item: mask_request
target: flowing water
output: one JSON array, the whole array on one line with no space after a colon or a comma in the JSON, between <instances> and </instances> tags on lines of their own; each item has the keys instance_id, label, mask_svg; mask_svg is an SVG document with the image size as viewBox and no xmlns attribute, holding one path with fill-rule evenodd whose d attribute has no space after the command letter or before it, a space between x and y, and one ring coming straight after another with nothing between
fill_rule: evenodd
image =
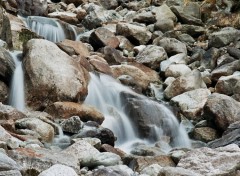
<instances>
[{"instance_id":1,"label":"flowing water","mask_svg":"<svg viewBox=\"0 0 240 176\"><path fill-rule=\"evenodd\" d=\"M62 130L61 126L55 123L56 128L57 126L58 131L58 135L55 136L53 140L51 145L56 146L57 146L63 149L67 147L71 144L70 137L66 135L65 136Z\"/></svg>"},{"instance_id":2,"label":"flowing water","mask_svg":"<svg viewBox=\"0 0 240 176\"><path fill-rule=\"evenodd\" d=\"M95 74L91 73L91 80L88 89L89 93L84 103L91 105L95 107L105 115L105 119L102 125L103 126L112 130L117 137L116 146L126 151L130 151L132 147L135 143L143 143L148 145L160 141L168 134L171 138L171 147L167 143L163 144L170 147L167 147L166 151L170 150L173 147L190 147L190 141L187 134L185 130L178 122L176 118L172 112L165 106L147 98L147 97L137 94L127 87L124 86L111 77L103 74ZM133 96L139 98L137 99L145 105L140 108L150 116L146 116L152 124L149 125L150 133L151 133L147 138L142 136L140 133L142 129L138 129L137 124L130 120L130 113L126 110L128 106L128 101L134 100L134 98L128 98ZM123 96L122 97L122 93L130 95L129 97Z\"/></svg>"},{"instance_id":3,"label":"flowing water","mask_svg":"<svg viewBox=\"0 0 240 176\"><path fill-rule=\"evenodd\" d=\"M10 53L14 61L15 65L15 69L12 77L10 94L9 103L12 106L21 111L24 111L25 107L24 89L24 76L21 59L22 55L21 52L19 52L15 51Z\"/></svg>"}]
</instances>

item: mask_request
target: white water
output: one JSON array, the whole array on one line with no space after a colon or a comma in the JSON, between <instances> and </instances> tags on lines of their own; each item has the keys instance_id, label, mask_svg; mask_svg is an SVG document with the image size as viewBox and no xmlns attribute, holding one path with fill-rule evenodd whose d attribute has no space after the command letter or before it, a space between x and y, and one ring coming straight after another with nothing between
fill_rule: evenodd
<instances>
[{"instance_id":1,"label":"white water","mask_svg":"<svg viewBox=\"0 0 240 176\"><path fill-rule=\"evenodd\" d=\"M60 125L56 124L54 125L57 127L58 131L58 135L56 135L52 143L52 145L59 146L60 148L64 148L68 147L71 143L70 141L70 137L66 135L65 136Z\"/></svg>"},{"instance_id":2,"label":"white water","mask_svg":"<svg viewBox=\"0 0 240 176\"><path fill-rule=\"evenodd\" d=\"M170 135L172 139L171 146L174 147L190 147L190 141L186 132L184 128L180 126L176 118L172 112L167 108L164 105L154 102L146 97L137 94L130 89L120 84L116 80L109 76L102 74L96 75L91 72L91 80L88 89L89 93L85 101L86 104L92 105L102 112L105 117L105 119L102 125L103 126L112 130L117 137L116 146L122 149L127 152L131 150L133 144L138 143L153 144L158 141L162 142L165 146L169 146L163 142L160 140L166 136L166 133ZM150 117L145 117L150 119L153 123L151 127L151 135L148 139L144 139L138 132L139 131L134 124L131 123L130 118L125 111L125 105L128 100L121 97L121 91L131 95L135 95L142 98L139 100L144 102L144 111L148 111L146 114L150 114ZM150 113L148 110L150 106L154 106L154 111ZM166 151L170 151L169 147Z\"/></svg>"},{"instance_id":3,"label":"white water","mask_svg":"<svg viewBox=\"0 0 240 176\"><path fill-rule=\"evenodd\" d=\"M66 37L63 29L60 23L54 19L50 18L43 17L37 16L30 16L25 19L25 20L27 27L38 34L39 35L50 41L54 42L58 42L64 40Z\"/></svg>"},{"instance_id":4,"label":"white water","mask_svg":"<svg viewBox=\"0 0 240 176\"><path fill-rule=\"evenodd\" d=\"M24 76L21 59L21 53L16 51L11 53L10 53L14 61L15 65L15 70L12 77L10 95L9 100L9 104L17 109L21 111L24 111L25 109L25 104L24 87Z\"/></svg>"}]
</instances>

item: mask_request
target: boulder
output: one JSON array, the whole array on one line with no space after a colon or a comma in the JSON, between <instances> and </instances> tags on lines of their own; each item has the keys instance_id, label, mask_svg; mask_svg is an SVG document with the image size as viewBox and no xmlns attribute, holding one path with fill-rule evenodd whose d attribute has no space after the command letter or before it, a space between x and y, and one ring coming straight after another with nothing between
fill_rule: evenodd
<instances>
[{"instance_id":1,"label":"boulder","mask_svg":"<svg viewBox=\"0 0 240 176\"><path fill-rule=\"evenodd\" d=\"M155 69L159 68L159 66L160 62L167 59L168 58L167 54L164 49L164 48L158 46L152 45L148 45L148 46L141 51L140 51L136 57L136 61L145 65L155 70Z\"/></svg>"},{"instance_id":2,"label":"boulder","mask_svg":"<svg viewBox=\"0 0 240 176\"><path fill-rule=\"evenodd\" d=\"M44 142L51 142L53 140L54 136L54 128L50 125L37 118L22 118L24 119L17 120L15 124L17 129L28 129L36 132L40 136L40 140Z\"/></svg>"},{"instance_id":3,"label":"boulder","mask_svg":"<svg viewBox=\"0 0 240 176\"><path fill-rule=\"evenodd\" d=\"M156 18L154 14L153 16L153 13L148 11L147 12L143 11L143 12L136 14L134 18L133 17L133 22L144 23L148 24L152 24L152 23L156 22Z\"/></svg>"},{"instance_id":4,"label":"boulder","mask_svg":"<svg viewBox=\"0 0 240 176\"><path fill-rule=\"evenodd\" d=\"M58 12L53 12L48 14L48 17L53 18L57 18L65 22L76 25L76 24L80 23L79 22L77 18L77 14L72 12L60 12L56 11Z\"/></svg>"},{"instance_id":5,"label":"boulder","mask_svg":"<svg viewBox=\"0 0 240 176\"><path fill-rule=\"evenodd\" d=\"M213 94L209 96L203 110L203 117L209 121L209 122L214 123L215 126L219 129L223 131L227 129L230 124L240 120L240 103L235 100L232 98L226 95L215 93L213 93Z\"/></svg>"},{"instance_id":6,"label":"boulder","mask_svg":"<svg viewBox=\"0 0 240 176\"><path fill-rule=\"evenodd\" d=\"M118 7L118 1L116 0L98 0L101 5L106 9L111 10L109 9L114 9Z\"/></svg>"},{"instance_id":7,"label":"boulder","mask_svg":"<svg viewBox=\"0 0 240 176\"><path fill-rule=\"evenodd\" d=\"M24 50L25 52L25 56L23 60L24 64L26 85L26 96L27 104L34 109L40 109L54 102L59 101L72 101L76 102L84 99L87 93L87 86L89 75L83 68L80 64L75 61L69 56L58 48L57 45L49 41L41 39L31 39L26 45Z\"/></svg>"},{"instance_id":8,"label":"boulder","mask_svg":"<svg viewBox=\"0 0 240 176\"><path fill-rule=\"evenodd\" d=\"M74 116L70 117L71 118L65 120L60 124L62 128L63 131L69 133L78 133L82 126L82 122L78 116Z\"/></svg>"},{"instance_id":9,"label":"boulder","mask_svg":"<svg viewBox=\"0 0 240 176\"><path fill-rule=\"evenodd\" d=\"M165 72L165 76L168 77L172 77L177 78L177 77L186 75L190 73L191 71L191 70L187 65L183 64L171 64L170 66L169 64L169 68L168 66Z\"/></svg>"},{"instance_id":10,"label":"boulder","mask_svg":"<svg viewBox=\"0 0 240 176\"><path fill-rule=\"evenodd\" d=\"M172 98L170 102L173 105L179 107L181 113L189 119L194 120L201 118L203 108L207 100L209 95L211 94L210 90L206 89L197 89L189 91L188 91Z\"/></svg>"},{"instance_id":11,"label":"boulder","mask_svg":"<svg viewBox=\"0 0 240 176\"><path fill-rule=\"evenodd\" d=\"M39 16L46 15L47 13L47 6L48 8L47 0L23 0L25 1L20 0L16 0L16 1L18 5L18 9L22 15L31 16L31 15L34 16Z\"/></svg>"},{"instance_id":12,"label":"boulder","mask_svg":"<svg viewBox=\"0 0 240 176\"><path fill-rule=\"evenodd\" d=\"M21 170L21 166L18 164L12 159L5 154L1 152L0 153L0 175L11 176L10 172L11 173L15 173L15 176L21 176L21 174L19 170Z\"/></svg>"},{"instance_id":13,"label":"boulder","mask_svg":"<svg viewBox=\"0 0 240 176\"><path fill-rule=\"evenodd\" d=\"M152 35L150 31L144 26L128 23L121 22L117 24L116 28L116 32L118 35L122 35L128 38L133 44L140 45L147 44L149 40L150 40Z\"/></svg>"},{"instance_id":14,"label":"boulder","mask_svg":"<svg viewBox=\"0 0 240 176\"><path fill-rule=\"evenodd\" d=\"M218 48L223 47L231 43L232 42L236 41L240 39L239 35L240 33L240 31L234 28L230 27L226 27L221 30L220 31L209 34L209 47L214 47Z\"/></svg>"},{"instance_id":15,"label":"boulder","mask_svg":"<svg viewBox=\"0 0 240 176\"><path fill-rule=\"evenodd\" d=\"M206 29L204 27L200 26L193 25L187 24L183 24L179 27L178 31L179 30L183 33L189 34L191 36L195 38L196 37L198 37L202 35L206 32Z\"/></svg>"},{"instance_id":16,"label":"boulder","mask_svg":"<svg viewBox=\"0 0 240 176\"><path fill-rule=\"evenodd\" d=\"M95 31L91 33L89 40L90 44L95 48L97 49L102 47L109 46L113 48L117 48L119 46L119 42L118 38L114 35L115 34L106 28L104 27L100 27L95 30Z\"/></svg>"},{"instance_id":17,"label":"boulder","mask_svg":"<svg viewBox=\"0 0 240 176\"><path fill-rule=\"evenodd\" d=\"M52 165L59 164L67 166L73 168L77 174L80 174L80 165L77 157L73 155L62 152L50 150L42 148L37 148L33 149L27 148L17 148L19 149L12 150L8 152L9 156L13 159L20 165L22 166L21 171L22 174L23 172L23 175L29 175L33 176L38 175L45 170L49 169Z\"/></svg>"},{"instance_id":18,"label":"boulder","mask_svg":"<svg viewBox=\"0 0 240 176\"><path fill-rule=\"evenodd\" d=\"M78 176L78 175L74 170L74 169L68 166L67 166L60 164L56 164L52 166L46 170L45 170L38 175L41 176L49 176L54 175L69 176Z\"/></svg>"},{"instance_id":19,"label":"boulder","mask_svg":"<svg viewBox=\"0 0 240 176\"><path fill-rule=\"evenodd\" d=\"M130 176L134 175L134 173L128 166L124 165L117 165L115 166L110 166L98 169L93 171L93 175L100 176L100 175L109 176Z\"/></svg>"},{"instance_id":20,"label":"boulder","mask_svg":"<svg viewBox=\"0 0 240 176\"><path fill-rule=\"evenodd\" d=\"M182 76L181 76L177 78L164 90L164 94L165 98L170 99L185 92L196 89L201 88L206 88L206 84L204 83L202 79L201 74L198 70L194 70L189 73L189 74Z\"/></svg>"},{"instance_id":21,"label":"boulder","mask_svg":"<svg viewBox=\"0 0 240 176\"><path fill-rule=\"evenodd\" d=\"M177 20L177 17L176 16L171 10L168 5L164 4L162 5L154 8L153 11L156 15L156 17L157 21L161 21L163 19L169 19L173 21L174 22L178 21Z\"/></svg>"},{"instance_id":22,"label":"boulder","mask_svg":"<svg viewBox=\"0 0 240 176\"><path fill-rule=\"evenodd\" d=\"M3 102L5 105L8 101L8 95L9 97L8 92L9 92L8 88L4 82L0 81L0 102Z\"/></svg>"},{"instance_id":23,"label":"boulder","mask_svg":"<svg viewBox=\"0 0 240 176\"><path fill-rule=\"evenodd\" d=\"M12 39L11 28L9 19L6 12L2 6L0 6L0 39L4 41L8 44L8 47L11 48L13 47L12 43Z\"/></svg>"},{"instance_id":24,"label":"boulder","mask_svg":"<svg viewBox=\"0 0 240 176\"><path fill-rule=\"evenodd\" d=\"M97 110L93 107L88 105L71 102L56 102L46 108L45 111L51 115L55 118L58 118L67 119L73 116L79 116L82 122L83 121L85 122L90 121L94 121L100 124L103 122L104 118L104 116Z\"/></svg>"},{"instance_id":25,"label":"boulder","mask_svg":"<svg viewBox=\"0 0 240 176\"><path fill-rule=\"evenodd\" d=\"M12 107L7 105L2 105L4 104L0 103L0 120L15 120L25 118L26 116L25 114Z\"/></svg>"},{"instance_id":26,"label":"boulder","mask_svg":"<svg viewBox=\"0 0 240 176\"><path fill-rule=\"evenodd\" d=\"M207 142L212 141L218 138L218 135L216 130L212 128L208 127L198 127L200 128L195 128L193 132L193 135L194 139L199 140L205 142Z\"/></svg>"},{"instance_id":27,"label":"boulder","mask_svg":"<svg viewBox=\"0 0 240 176\"><path fill-rule=\"evenodd\" d=\"M93 56L88 57L89 61L89 63L93 66L96 71L100 72L105 74L112 75L112 73L111 69L106 60L96 55L91 55Z\"/></svg>"},{"instance_id":28,"label":"boulder","mask_svg":"<svg viewBox=\"0 0 240 176\"><path fill-rule=\"evenodd\" d=\"M188 170L201 175L207 175L205 176L216 175L237 175L237 171L239 167L240 161L240 151L239 147L235 144L232 144L225 147L221 147L216 149L212 149L204 147L203 148L195 149L189 152L184 156L181 159L177 166L177 167L181 167Z\"/></svg>"}]
</instances>

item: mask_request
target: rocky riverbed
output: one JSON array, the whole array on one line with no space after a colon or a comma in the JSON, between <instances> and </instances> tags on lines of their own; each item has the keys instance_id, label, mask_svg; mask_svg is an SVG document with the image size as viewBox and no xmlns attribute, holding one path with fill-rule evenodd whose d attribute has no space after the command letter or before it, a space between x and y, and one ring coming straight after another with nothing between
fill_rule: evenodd
<instances>
[{"instance_id":1,"label":"rocky riverbed","mask_svg":"<svg viewBox=\"0 0 240 176\"><path fill-rule=\"evenodd\" d=\"M218 176L222 175L240 176L240 31L240 3L236 0L197 1L165 0L61 0L63 2L46 0L0 0L0 150L0 176L50 176L54 175L73 176ZM115 132L104 125L108 117L99 109L87 103L90 92L89 86L95 73L100 79L103 74L113 77L117 83L109 82L113 85L121 83L129 88L112 97L113 101L120 103L137 130L137 136L149 143L135 142L130 152L117 147L118 139ZM16 66L12 57L13 51L20 51L24 77L25 110L23 111L9 104L12 77ZM183 133L174 130L184 126L191 141L191 145L177 145L185 142L185 137L178 135ZM106 96L109 90L97 84L92 90ZM121 114L112 107L106 107L115 119L119 119ZM173 125L172 112L164 110L167 106L172 110L181 125ZM121 126L122 133L130 133ZM117 129L121 125L115 124Z\"/></svg>"}]
</instances>

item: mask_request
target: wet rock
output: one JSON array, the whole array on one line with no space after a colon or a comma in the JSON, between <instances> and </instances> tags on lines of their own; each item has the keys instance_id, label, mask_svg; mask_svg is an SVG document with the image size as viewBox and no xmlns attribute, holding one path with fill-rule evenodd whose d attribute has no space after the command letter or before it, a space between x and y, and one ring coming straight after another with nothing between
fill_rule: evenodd
<instances>
[{"instance_id":1,"label":"wet rock","mask_svg":"<svg viewBox=\"0 0 240 176\"><path fill-rule=\"evenodd\" d=\"M119 44L119 40L118 39L114 34L115 33L113 33L106 28L102 27L97 28L94 32L92 32L90 36L89 41L92 46L97 49L102 47L109 46L113 48L117 48Z\"/></svg>"},{"instance_id":2,"label":"wet rock","mask_svg":"<svg viewBox=\"0 0 240 176\"><path fill-rule=\"evenodd\" d=\"M126 62L126 58L125 58L121 55L119 51L111 47L107 46L103 48L103 54L105 55L104 58L108 63L109 65L118 64L124 62Z\"/></svg>"},{"instance_id":3,"label":"wet rock","mask_svg":"<svg viewBox=\"0 0 240 176\"><path fill-rule=\"evenodd\" d=\"M16 161L19 165L22 165L21 172L23 175L27 175L36 176L38 175L45 170L56 164L61 164L67 166L68 166L74 169L76 173L80 174L80 165L78 160L77 157L73 156L73 155L57 151L54 151L46 149L41 148L35 149L24 148L20 148L18 149L12 150L8 153L10 157Z\"/></svg>"},{"instance_id":4,"label":"wet rock","mask_svg":"<svg viewBox=\"0 0 240 176\"><path fill-rule=\"evenodd\" d=\"M122 35L128 38L131 42L132 43L137 45L146 44L147 44L149 40L150 40L152 35L151 32L149 32L145 26L144 26L133 24L121 22L117 24L116 31L118 35Z\"/></svg>"},{"instance_id":5,"label":"wet rock","mask_svg":"<svg viewBox=\"0 0 240 176\"><path fill-rule=\"evenodd\" d=\"M205 148L195 149L189 152L184 156L183 157L178 164L177 167L182 167L188 170L196 173L202 175L235 175L237 171L240 161L240 150L238 146L234 144L232 144L225 147L221 147L216 149Z\"/></svg>"},{"instance_id":6,"label":"wet rock","mask_svg":"<svg viewBox=\"0 0 240 176\"><path fill-rule=\"evenodd\" d=\"M238 121L236 122L231 124L228 128L223 134L221 138L215 140L208 143L208 146L212 148L222 147L226 146L230 144L235 144L239 146L240 146L240 121Z\"/></svg>"},{"instance_id":7,"label":"wet rock","mask_svg":"<svg viewBox=\"0 0 240 176\"><path fill-rule=\"evenodd\" d=\"M174 38L165 38L161 39L155 43L155 44L164 48L166 52L170 55L174 55L180 53L188 54L187 53L187 49L185 44Z\"/></svg>"},{"instance_id":8,"label":"wet rock","mask_svg":"<svg viewBox=\"0 0 240 176\"><path fill-rule=\"evenodd\" d=\"M133 170L136 171L140 172L145 168L153 164L157 164L162 167L173 166L171 167L175 166L174 162L172 160L169 156L163 155L159 156L151 157L139 157L132 160L130 164L131 164Z\"/></svg>"},{"instance_id":9,"label":"wet rock","mask_svg":"<svg viewBox=\"0 0 240 176\"><path fill-rule=\"evenodd\" d=\"M0 6L0 39L1 39L7 43L9 48L12 48L13 44L12 46L12 39L11 28L9 19L6 12L2 6Z\"/></svg>"},{"instance_id":10,"label":"wet rock","mask_svg":"<svg viewBox=\"0 0 240 176\"><path fill-rule=\"evenodd\" d=\"M31 16L29 15L35 16L33 15L37 16L46 15L47 13L47 9L48 5L47 4L47 0L26 0L24 1L20 0L16 0L16 1L18 5L18 9L22 15Z\"/></svg>"},{"instance_id":11,"label":"wet rock","mask_svg":"<svg viewBox=\"0 0 240 176\"><path fill-rule=\"evenodd\" d=\"M165 74L166 77L172 77L177 78L177 77L186 75L190 73L191 71L191 69L187 66L184 64L170 64L172 65L168 65L170 66L166 69Z\"/></svg>"},{"instance_id":12,"label":"wet rock","mask_svg":"<svg viewBox=\"0 0 240 176\"><path fill-rule=\"evenodd\" d=\"M214 140L218 138L218 135L216 130L212 128L208 127L201 127L199 128L195 128L193 133L194 139L199 140L205 142L213 141Z\"/></svg>"},{"instance_id":13,"label":"wet rock","mask_svg":"<svg viewBox=\"0 0 240 176\"><path fill-rule=\"evenodd\" d=\"M240 37L238 37L240 33L240 31L234 28L230 27L225 27L227 28L224 28L220 31L212 33L208 36L209 38L209 47L217 47L215 48L223 47L231 43L232 42L236 41L240 39Z\"/></svg>"},{"instance_id":14,"label":"wet rock","mask_svg":"<svg viewBox=\"0 0 240 176\"><path fill-rule=\"evenodd\" d=\"M74 41L66 39L65 40L61 42L61 44L67 47L69 47L73 48L73 49L77 55L81 55L80 56L85 58L89 56L90 56L90 54L86 45L80 41Z\"/></svg>"},{"instance_id":15,"label":"wet rock","mask_svg":"<svg viewBox=\"0 0 240 176\"><path fill-rule=\"evenodd\" d=\"M206 89L196 89L194 90L188 91L175 97L171 99L170 103L180 108L181 113L189 119L194 120L195 120L201 117L203 108L207 100L209 95L211 94L210 90Z\"/></svg>"},{"instance_id":16,"label":"wet rock","mask_svg":"<svg viewBox=\"0 0 240 176\"><path fill-rule=\"evenodd\" d=\"M25 68L26 92L27 97L26 98L28 105L34 109L40 109L47 106L53 102L60 101L78 101L85 98L87 91L87 84L89 77L88 75L80 65L64 52L59 49L55 44L46 40L40 39L31 39L25 47L24 68Z\"/></svg>"},{"instance_id":17,"label":"wet rock","mask_svg":"<svg viewBox=\"0 0 240 176\"><path fill-rule=\"evenodd\" d=\"M105 176L129 176L134 175L134 173L130 168L125 165L118 165L114 166L110 166L95 170L94 172L93 170L93 175L98 176L104 175Z\"/></svg>"},{"instance_id":18,"label":"wet rock","mask_svg":"<svg viewBox=\"0 0 240 176\"><path fill-rule=\"evenodd\" d=\"M166 59L168 58L167 54L164 49L164 48L157 46L152 45L148 45L148 46L141 51L140 51L136 57L136 61L145 65L155 70L155 69L159 68L159 65L161 61Z\"/></svg>"},{"instance_id":19,"label":"wet rock","mask_svg":"<svg viewBox=\"0 0 240 176\"><path fill-rule=\"evenodd\" d=\"M238 60L231 62L223 65L219 67L218 67L211 72L211 79L214 81L218 81L218 79L222 76L229 76L233 74L234 72L239 70L240 68L240 61Z\"/></svg>"},{"instance_id":20,"label":"wet rock","mask_svg":"<svg viewBox=\"0 0 240 176\"><path fill-rule=\"evenodd\" d=\"M98 111L93 107L88 105L71 102L56 102L54 103L48 107L44 110L55 118L58 118L67 119L73 116L79 116L82 122L83 121L85 122L90 121L94 121L100 124L103 122L104 118L104 116Z\"/></svg>"},{"instance_id":21,"label":"wet rock","mask_svg":"<svg viewBox=\"0 0 240 176\"><path fill-rule=\"evenodd\" d=\"M238 93L239 91L238 87L237 85L240 80L240 72L236 72L232 75L228 76L224 76L220 77L215 87L216 92L219 93L229 95L233 95L234 93Z\"/></svg>"},{"instance_id":22,"label":"wet rock","mask_svg":"<svg viewBox=\"0 0 240 176\"><path fill-rule=\"evenodd\" d=\"M9 85L10 85L10 81L14 71L15 67L15 65L11 56L7 50L1 47L0 48L0 76L1 80L2 80Z\"/></svg>"},{"instance_id":23,"label":"wet rock","mask_svg":"<svg viewBox=\"0 0 240 176\"><path fill-rule=\"evenodd\" d=\"M81 129L82 123L79 117L77 116L73 116L68 119L64 120L61 124L62 129L64 132L73 133L79 133L77 132Z\"/></svg>"},{"instance_id":24,"label":"wet rock","mask_svg":"<svg viewBox=\"0 0 240 176\"><path fill-rule=\"evenodd\" d=\"M207 101L204 107L204 112L203 117L209 121L209 122L214 123L217 128L224 131L230 124L240 120L239 118L240 110L240 103L228 96L222 94L214 93L213 94L209 96Z\"/></svg>"},{"instance_id":25,"label":"wet rock","mask_svg":"<svg viewBox=\"0 0 240 176\"><path fill-rule=\"evenodd\" d=\"M78 174L70 167L64 165L58 164L56 164L52 166L48 169L40 173L39 176L46 176L55 175L70 176L78 176Z\"/></svg>"},{"instance_id":26,"label":"wet rock","mask_svg":"<svg viewBox=\"0 0 240 176\"><path fill-rule=\"evenodd\" d=\"M72 24L76 24L78 23L77 14L70 12L51 12L53 13L49 13L48 16L51 18L57 18L65 22Z\"/></svg>"},{"instance_id":27,"label":"wet rock","mask_svg":"<svg viewBox=\"0 0 240 176\"><path fill-rule=\"evenodd\" d=\"M0 81L0 102L4 102L2 103L6 104L8 100L8 88L5 83Z\"/></svg>"},{"instance_id":28,"label":"wet rock","mask_svg":"<svg viewBox=\"0 0 240 176\"><path fill-rule=\"evenodd\" d=\"M54 136L54 128L50 125L47 123L46 123L39 119L35 118L25 118L23 119L17 120L15 124L16 124L16 128L23 129L28 129L34 131L40 135L40 140L46 142L51 142Z\"/></svg>"},{"instance_id":29,"label":"wet rock","mask_svg":"<svg viewBox=\"0 0 240 176\"><path fill-rule=\"evenodd\" d=\"M164 94L165 98L170 99L185 92L196 89L201 88L206 88L206 86L202 79L200 72L198 70L194 70L190 72L192 73L186 74L188 75L181 76L177 78L164 90Z\"/></svg>"}]
</instances>

